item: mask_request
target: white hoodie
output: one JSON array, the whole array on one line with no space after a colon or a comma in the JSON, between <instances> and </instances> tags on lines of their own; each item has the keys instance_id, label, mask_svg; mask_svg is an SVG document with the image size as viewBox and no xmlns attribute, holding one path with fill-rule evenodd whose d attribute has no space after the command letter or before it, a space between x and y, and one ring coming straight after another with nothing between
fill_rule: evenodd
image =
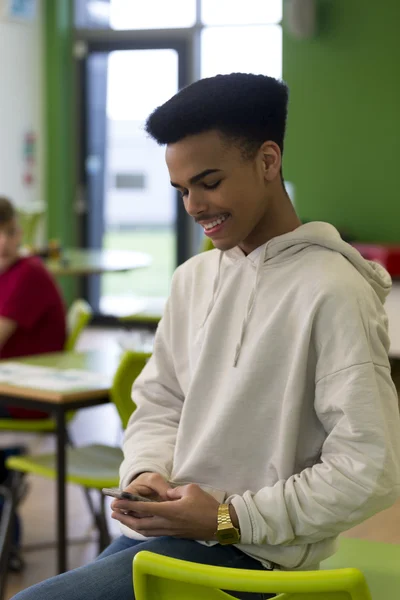
<instances>
[{"instance_id":1,"label":"white hoodie","mask_svg":"<svg viewBox=\"0 0 400 600\"><path fill-rule=\"evenodd\" d=\"M310 223L268 242L246 257L238 247L225 252L213 250L194 257L177 269L173 279L171 295L157 333L153 356L133 386L133 398L138 409L133 413L125 434L121 481L123 488L141 471L155 471L175 484L195 482L218 499L231 501L237 513L242 536L238 548L270 567L271 562L289 569L314 568L320 561L334 552L336 535L392 504L400 494L400 424L397 394L391 379L388 357L389 340L383 302L391 287L390 277L380 265L366 262L355 249L342 241L337 231L326 223ZM123 534L140 539L140 535L122 525Z\"/></svg>"}]
</instances>

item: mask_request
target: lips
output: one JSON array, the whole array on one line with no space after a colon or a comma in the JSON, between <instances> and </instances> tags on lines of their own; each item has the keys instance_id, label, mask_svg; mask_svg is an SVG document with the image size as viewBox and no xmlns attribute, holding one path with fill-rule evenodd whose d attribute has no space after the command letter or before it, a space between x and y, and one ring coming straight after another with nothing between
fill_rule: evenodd
<instances>
[{"instance_id":1,"label":"lips","mask_svg":"<svg viewBox=\"0 0 400 600\"><path fill-rule=\"evenodd\" d=\"M229 217L229 213L225 213L216 216L212 219L200 221L200 223L204 229L206 231L210 230L220 225Z\"/></svg>"},{"instance_id":2,"label":"lips","mask_svg":"<svg viewBox=\"0 0 400 600\"><path fill-rule=\"evenodd\" d=\"M229 220L230 216L229 214L225 214L215 218L211 221L205 223L201 223L203 227L203 230L206 235L210 237L214 237L215 235L220 233L224 228L226 226L226 222Z\"/></svg>"}]
</instances>

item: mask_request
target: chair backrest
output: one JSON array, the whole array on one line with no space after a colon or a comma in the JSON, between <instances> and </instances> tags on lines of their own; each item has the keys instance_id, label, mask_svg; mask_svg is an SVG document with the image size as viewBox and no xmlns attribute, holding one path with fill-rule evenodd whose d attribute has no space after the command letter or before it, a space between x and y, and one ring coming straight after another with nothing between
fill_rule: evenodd
<instances>
[{"instance_id":1,"label":"chair backrest","mask_svg":"<svg viewBox=\"0 0 400 600\"><path fill-rule=\"evenodd\" d=\"M131 392L133 383L141 372L151 354L131 351L128 350L123 354L116 372L114 376L110 395L113 402L116 406L122 423L123 429L125 429L129 419L136 407L133 401Z\"/></svg>"},{"instance_id":2,"label":"chair backrest","mask_svg":"<svg viewBox=\"0 0 400 600\"><path fill-rule=\"evenodd\" d=\"M68 334L64 349L67 351L71 351L75 348L78 338L91 319L92 315L92 310L89 304L84 299L78 299L73 302L67 314L67 328Z\"/></svg>"},{"instance_id":3,"label":"chair backrest","mask_svg":"<svg viewBox=\"0 0 400 600\"><path fill-rule=\"evenodd\" d=\"M22 244L30 248L34 247L37 241L39 227L44 218L45 210L27 211L21 208L17 208L17 213L22 230L23 235Z\"/></svg>"},{"instance_id":4,"label":"chair backrest","mask_svg":"<svg viewBox=\"0 0 400 600\"><path fill-rule=\"evenodd\" d=\"M142 550L135 557L133 563L133 573L134 591L136 600L202 600L222 600L233 596L220 590L226 590L259 593L278 593L276 600L326 600L372 600L362 573L356 569L341 569L329 571L295 571L289 572L281 571L247 570L198 564L163 556Z\"/></svg>"}]
</instances>

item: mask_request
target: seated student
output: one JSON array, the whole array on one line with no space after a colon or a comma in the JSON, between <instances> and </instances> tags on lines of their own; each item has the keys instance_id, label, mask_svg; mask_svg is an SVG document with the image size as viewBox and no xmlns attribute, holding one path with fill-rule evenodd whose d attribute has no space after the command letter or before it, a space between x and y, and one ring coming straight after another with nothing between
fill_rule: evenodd
<instances>
[{"instance_id":1,"label":"seated student","mask_svg":"<svg viewBox=\"0 0 400 600\"><path fill-rule=\"evenodd\" d=\"M0 359L17 357L63 350L66 338L66 329L65 308L59 291L52 277L37 257L20 257L19 251L22 235L15 208L8 199L0 197ZM2 417L9 416L15 418L36 418L47 416L43 412L12 407L5 409L0 408Z\"/></svg>"},{"instance_id":2,"label":"seated student","mask_svg":"<svg viewBox=\"0 0 400 600\"><path fill-rule=\"evenodd\" d=\"M162 502L113 500L113 517L121 523L123 533L95 562L33 586L15 596L15 600L124 600L132 597L132 559L141 549L200 563L250 569L312 569L335 551L337 535L393 503L400 493L400 424L397 396L389 371L387 321L382 304L391 287L390 277L381 266L364 261L358 252L342 240L334 227L323 222L301 225L283 185L282 158L287 106L287 87L271 77L234 73L201 80L182 90L150 116L146 129L158 142L167 145L166 158L172 185L181 192L185 209L212 240L216 249L197 255L176 270L167 307L157 331L153 355L135 383L132 396L137 406L126 429L120 487ZM260 598L260 594L236 594L240 598Z\"/></svg>"}]
</instances>

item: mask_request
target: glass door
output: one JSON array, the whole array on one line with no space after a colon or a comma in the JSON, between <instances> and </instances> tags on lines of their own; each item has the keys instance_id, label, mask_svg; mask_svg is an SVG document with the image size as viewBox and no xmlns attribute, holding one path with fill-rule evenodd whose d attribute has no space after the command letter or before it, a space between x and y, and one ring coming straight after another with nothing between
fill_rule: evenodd
<instances>
[{"instance_id":1,"label":"glass door","mask_svg":"<svg viewBox=\"0 0 400 600\"><path fill-rule=\"evenodd\" d=\"M145 119L154 109L175 94L182 85L182 47L140 48L90 50L85 62L85 109L84 172L87 206L85 234L87 248L143 252L151 256L151 266L118 274L114 273L89 277L87 293L90 302L97 313L118 316L141 311L160 313L168 293L173 270L184 258L187 234L184 215L176 193L170 185L164 158L165 149L149 138L144 130Z\"/></svg>"}]
</instances>

